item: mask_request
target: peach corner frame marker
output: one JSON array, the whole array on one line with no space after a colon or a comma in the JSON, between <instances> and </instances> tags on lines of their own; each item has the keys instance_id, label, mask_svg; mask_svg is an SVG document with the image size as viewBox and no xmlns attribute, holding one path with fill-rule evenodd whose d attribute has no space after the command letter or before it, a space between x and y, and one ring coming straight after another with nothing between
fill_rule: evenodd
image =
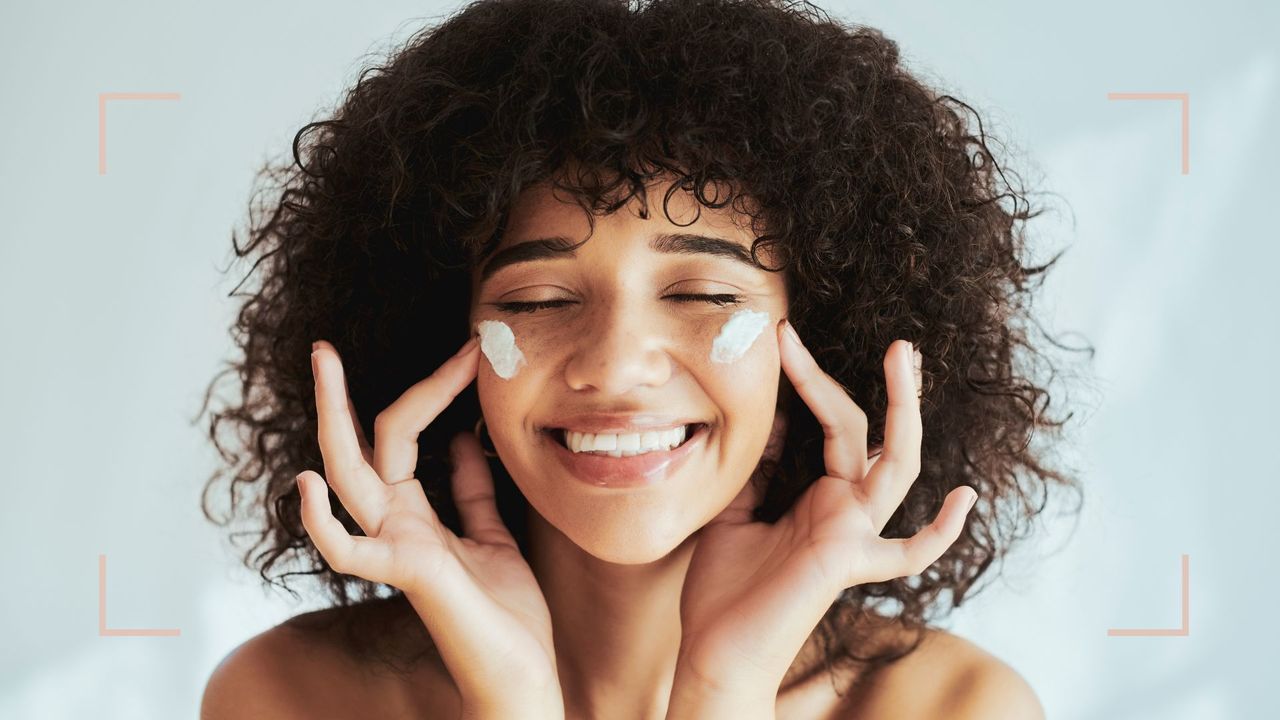
<instances>
[{"instance_id":1,"label":"peach corner frame marker","mask_svg":"<svg viewBox=\"0 0 1280 720\"><path fill-rule=\"evenodd\" d=\"M1189 635L1189 555L1183 554L1181 558L1181 627L1164 629L1108 629L1107 636L1132 637L1184 637Z\"/></svg>"},{"instance_id":2,"label":"peach corner frame marker","mask_svg":"<svg viewBox=\"0 0 1280 720\"><path fill-rule=\"evenodd\" d=\"M180 93L141 93L106 92L98 94L98 169L99 175L106 175L106 106L108 100L175 100L180 99Z\"/></svg>"},{"instance_id":3,"label":"peach corner frame marker","mask_svg":"<svg viewBox=\"0 0 1280 720\"><path fill-rule=\"evenodd\" d=\"M99 554L98 558L99 578L98 609L98 635L103 636L144 636L148 637L161 636L171 636L175 637L180 635L180 629L174 628L168 628L156 629L152 628L140 629L126 629L108 628L106 618L106 554Z\"/></svg>"},{"instance_id":4,"label":"peach corner frame marker","mask_svg":"<svg viewBox=\"0 0 1280 720\"><path fill-rule=\"evenodd\" d=\"M1107 93L1107 100L1181 100L1181 174L1189 174L1189 93L1184 92L1178 93Z\"/></svg>"}]
</instances>

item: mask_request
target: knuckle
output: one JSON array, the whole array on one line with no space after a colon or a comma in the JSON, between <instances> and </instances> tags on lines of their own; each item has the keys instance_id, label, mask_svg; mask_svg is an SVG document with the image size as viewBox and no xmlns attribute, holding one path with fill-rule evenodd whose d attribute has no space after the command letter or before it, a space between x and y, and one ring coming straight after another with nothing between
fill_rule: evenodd
<instances>
[{"instance_id":1,"label":"knuckle","mask_svg":"<svg viewBox=\"0 0 1280 720\"><path fill-rule=\"evenodd\" d=\"M888 468L888 472L899 477L914 480L919 476L921 469L921 464L919 459L913 455L908 457L886 452L880 455L877 464L882 464Z\"/></svg>"},{"instance_id":2,"label":"knuckle","mask_svg":"<svg viewBox=\"0 0 1280 720\"><path fill-rule=\"evenodd\" d=\"M395 418L388 408L378 413L374 420L373 426L375 431L375 436L383 434L383 431L388 429L395 423Z\"/></svg>"},{"instance_id":3,"label":"knuckle","mask_svg":"<svg viewBox=\"0 0 1280 720\"><path fill-rule=\"evenodd\" d=\"M829 440L839 438L847 432L844 421L821 421L821 426L823 429L825 438Z\"/></svg>"},{"instance_id":4,"label":"knuckle","mask_svg":"<svg viewBox=\"0 0 1280 720\"><path fill-rule=\"evenodd\" d=\"M341 463L340 468L335 475L339 478L338 482L340 486L345 482L350 482L349 479L357 477L363 470L365 466L363 454L354 453L344 455L344 462Z\"/></svg>"},{"instance_id":5,"label":"knuckle","mask_svg":"<svg viewBox=\"0 0 1280 720\"><path fill-rule=\"evenodd\" d=\"M813 377L807 374L801 374L796 377L791 379L792 386L798 391L803 394L808 394L813 385Z\"/></svg>"}]
</instances>

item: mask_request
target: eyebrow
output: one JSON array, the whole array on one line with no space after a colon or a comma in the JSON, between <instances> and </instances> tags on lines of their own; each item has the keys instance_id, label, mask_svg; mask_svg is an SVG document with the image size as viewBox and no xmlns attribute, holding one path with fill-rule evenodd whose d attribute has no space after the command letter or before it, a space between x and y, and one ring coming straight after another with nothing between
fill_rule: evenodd
<instances>
[{"instance_id":1,"label":"eyebrow","mask_svg":"<svg viewBox=\"0 0 1280 720\"><path fill-rule=\"evenodd\" d=\"M753 261L751 252L739 243L728 239L689 233L662 233L650 237L649 246L655 252L673 254L702 254L727 258L746 265L754 269L762 269ZM484 282L502 268L518 263L572 257L576 256L575 243L560 235L523 241L498 251L483 265L480 282Z\"/></svg>"}]
</instances>

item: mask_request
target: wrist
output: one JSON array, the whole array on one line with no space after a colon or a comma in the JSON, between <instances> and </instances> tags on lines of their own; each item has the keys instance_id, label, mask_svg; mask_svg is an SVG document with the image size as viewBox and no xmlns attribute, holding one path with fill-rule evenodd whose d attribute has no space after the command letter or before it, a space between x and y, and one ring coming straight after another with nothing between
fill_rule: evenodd
<instances>
[{"instance_id":1,"label":"wrist","mask_svg":"<svg viewBox=\"0 0 1280 720\"><path fill-rule=\"evenodd\" d=\"M507 720L514 717L542 720L563 720L565 716L562 693L556 671L553 667L540 677L529 666L521 665L516 669L477 668L476 663L484 660L476 658L472 649L455 643L449 633L435 626L449 623L441 615L447 608L437 609L429 595L402 588L404 595L423 623L459 697L460 717L466 720Z\"/></svg>"}]
</instances>

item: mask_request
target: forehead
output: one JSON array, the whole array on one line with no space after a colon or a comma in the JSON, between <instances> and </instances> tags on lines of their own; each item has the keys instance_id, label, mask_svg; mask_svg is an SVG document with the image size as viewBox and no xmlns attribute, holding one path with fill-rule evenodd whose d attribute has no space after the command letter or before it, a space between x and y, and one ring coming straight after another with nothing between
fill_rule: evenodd
<instances>
[{"instance_id":1,"label":"forehead","mask_svg":"<svg viewBox=\"0 0 1280 720\"><path fill-rule=\"evenodd\" d=\"M606 226L623 235L645 234L678 228L691 231L695 228L700 232L738 240L749 246L755 235L751 227L752 217L731 207L711 208L701 205L689 190L676 189L667 197L673 179L663 179L647 185L644 200L638 195L631 197L626 205L609 215L596 215L596 228ZM586 238L592 229L587 211L565 191L555 189L549 181L524 189L512 205L498 249L527 239L552 233L580 240ZM706 190L713 200L719 200L717 192L727 197L728 188L722 186Z\"/></svg>"}]
</instances>

